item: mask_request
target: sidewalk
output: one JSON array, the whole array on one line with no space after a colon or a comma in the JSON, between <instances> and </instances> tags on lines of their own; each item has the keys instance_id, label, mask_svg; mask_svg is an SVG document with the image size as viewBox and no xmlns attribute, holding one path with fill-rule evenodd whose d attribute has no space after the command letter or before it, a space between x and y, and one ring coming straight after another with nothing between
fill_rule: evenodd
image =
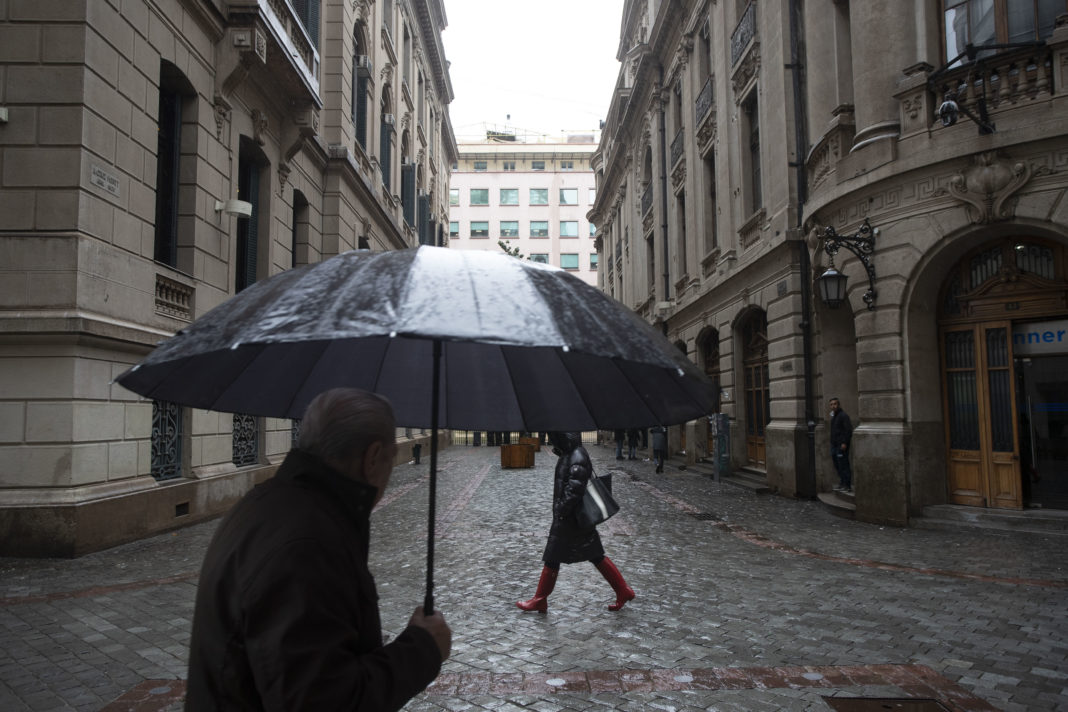
<instances>
[{"instance_id":1,"label":"sidewalk","mask_svg":"<svg viewBox=\"0 0 1068 712\"><path fill-rule=\"evenodd\" d=\"M597 471L615 470L614 491L623 511L600 528L606 549L639 596L618 613L607 612L612 589L588 563L564 566L547 615L520 613L513 603L533 594L548 524L554 457L543 448L532 470L501 470L498 448L456 446L440 452L435 582L436 603L454 630L454 650L437 682L408 705L408 710L831 710L824 697L901 697L935 699L950 710L1068 710L1068 558L1062 537L1012 532L955 532L880 527L837 518L818 503L754 494L688 470L656 474L650 461L615 461L613 447L589 446ZM211 522L74 560L0 560L0 710L180 710L199 561L217 523ZM427 462L421 465L401 465L373 518L372 559L387 637L397 634L424 596Z\"/></svg>"}]
</instances>

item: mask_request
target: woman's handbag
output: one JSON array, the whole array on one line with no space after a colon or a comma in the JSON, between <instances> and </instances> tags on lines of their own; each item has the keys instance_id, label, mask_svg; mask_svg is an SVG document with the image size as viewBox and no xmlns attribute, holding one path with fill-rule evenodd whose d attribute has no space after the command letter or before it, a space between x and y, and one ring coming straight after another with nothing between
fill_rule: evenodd
<instances>
[{"instance_id":1,"label":"woman's handbag","mask_svg":"<svg viewBox=\"0 0 1068 712\"><path fill-rule=\"evenodd\" d=\"M584 528L591 528L608 519L619 511L619 506L611 495L610 487L599 476L591 476L586 488L581 504L575 511L575 516L580 526Z\"/></svg>"}]
</instances>

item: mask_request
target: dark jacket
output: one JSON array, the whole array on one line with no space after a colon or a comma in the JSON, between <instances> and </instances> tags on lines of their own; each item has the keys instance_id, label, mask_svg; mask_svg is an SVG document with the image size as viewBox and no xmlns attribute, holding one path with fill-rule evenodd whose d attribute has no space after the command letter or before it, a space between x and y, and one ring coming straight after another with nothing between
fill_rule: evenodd
<instances>
[{"instance_id":1,"label":"dark jacket","mask_svg":"<svg viewBox=\"0 0 1068 712\"><path fill-rule=\"evenodd\" d=\"M830 442L833 447L838 448L844 443L848 448L850 443L853 430L849 416L842 409L838 409L831 420L830 427Z\"/></svg>"},{"instance_id":2,"label":"dark jacket","mask_svg":"<svg viewBox=\"0 0 1068 712\"><path fill-rule=\"evenodd\" d=\"M653 450L667 451L667 430L662 426L657 426L651 429L652 437L651 439Z\"/></svg>"},{"instance_id":3,"label":"dark jacket","mask_svg":"<svg viewBox=\"0 0 1068 712\"><path fill-rule=\"evenodd\" d=\"M442 660L432 636L422 628L408 627L393 641L383 646L375 583L367 567L370 514L375 498L375 488L347 479L312 456L295 449L289 453L275 477L250 491L222 521L206 554L198 587L191 642L186 708L198 712L213 710L398 710L437 676Z\"/></svg>"},{"instance_id":4,"label":"dark jacket","mask_svg":"<svg viewBox=\"0 0 1068 712\"><path fill-rule=\"evenodd\" d=\"M574 514L582 499L593 470L589 455L581 444L572 442L570 451L561 453L556 466L554 480L553 519L543 556L545 563L570 563L598 559L604 556L604 549L595 527L584 528L577 523Z\"/></svg>"}]
</instances>

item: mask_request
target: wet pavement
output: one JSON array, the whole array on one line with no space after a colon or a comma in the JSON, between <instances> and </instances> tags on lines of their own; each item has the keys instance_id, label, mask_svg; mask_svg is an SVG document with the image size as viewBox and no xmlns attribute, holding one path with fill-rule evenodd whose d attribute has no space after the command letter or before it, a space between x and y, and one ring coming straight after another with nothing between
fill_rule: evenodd
<instances>
[{"instance_id":1,"label":"wet pavement","mask_svg":"<svg viewBox=\"0 0 1068 712\"><path fill-rule=\"evenodd\" d=\"M439 453L436 603L454 630L453 653L435 684L408 704L407 710L646 710L689 711L832 710L825 697L930 699L950 710L1068 710L1068 536L1005 531L944 531L883 527L837 518L819 503L762 495L669 466L663 475L648 461L616 461L613 448L589 446L598 473L615 469L614 493L623 510L600 528L606 551L638 595L618 613L609 613L613 591L590 564L564 565L546 615L520 612L513 604L534 594L549 517L553 456L543 448L533 469L501 470L497 448L454 446ZM180 710L198 566L216 523L211 522L73 560L0 560L0 710L7 712L62 710ZM373 518L372 560L387 638L397 634L423 598L428 467L426 457L420 465L401 465Z\"/></svg>"}]
</instances>

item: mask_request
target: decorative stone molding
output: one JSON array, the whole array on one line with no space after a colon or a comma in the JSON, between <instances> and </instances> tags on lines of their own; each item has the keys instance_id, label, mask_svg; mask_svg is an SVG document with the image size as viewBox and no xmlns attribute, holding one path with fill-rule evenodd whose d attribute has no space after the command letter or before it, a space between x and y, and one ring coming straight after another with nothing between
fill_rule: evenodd
<instances>
[{"instance_id":1,"label":"decorative stone molding","mask_svg":"<svg viewBox=\"0 0 1068 712\"><path fill-rule=\"evenodd\" d=\"M374 0L352 0L352 10L354 15L354 19L358 22L367 22L371 15L371 10L374 4Z\"/></svg>"},{"instance_id":2,"label":"decorative stone molding","mask_svg":"<svg viewBox=\"0 0 1068 712\"><path fill-rule=\"evenodd\" d=\"M758 241L766 219L766 208L761 208L746 221L741 227L738 232L739 238L739 243L743 249L747 249Z\"/></svg>"},{"instance_id":3,"label":"decorative stone molding","mask_svg":"<svg viewBox=\"0 0 1068 712\"><path fill-rule=\"evenodd\" d=\"M232 113L232 108L230 104L220 93L215 93L213 103L213 110L216 127L216 136L220 141L222 136L222 131L224 124L230 121Z\"/></svg>"},{"instance_id":4,"label":"decorative stone molding","mask_svg":"<svg viewBox=\"0 0 1068 712\"><path fill-rule=\"evenodd\" d=\"M974 224L987 224L1014 218L1016 202L1010 199L1034 176L1049 172L1048 168L1042 167L1035 171L1024 161L1014 161L997 151L988 151L976 155L972 166L961 171L951 177L945 187L935 191L936 196L948 194L968 206L969 217Z\"/></svg>"},{"instance_id":5,"label":"decorative stone molding","mask_svg":"<svg viewBox=\"0 0 1068 712\"><path fill-rule=\"evenodd\" d=\"M674 168L671 175L672 186L674 191L678 191L685 181L686 175L686 162L683 158Z\"/></svg>"},{"instance_id":6,"label":"decorative stone molding","mask_svg":"<svg viewBox=\"0 0 1068 712\"><path fill-rule=\"evenodd\" d=\"M256 143L261 146L265 144L266 140L265 135L269 126L269 120L267 115L259 109L253 109L251 113L251 118L253 126L253 137Z\"/></svg>"},{"instance_id":7,"label":"decorative stone molding","mask_svg":"<svg viewBox=\"0 0 1068 712\"><path fill-rule=\"evenodd\" d=\"M716 112L713 110L708 113L705 119L699 127L696 135L698 150L702 156L707 156L712 147L717 135L717 127Z\"/></svg>"},{"instance_id":8,"label":"decorative stone molding","mask_svg":"<svg viewBox=\"0 0 1068 712\"><path fill-rule=\"evenodd\" d=\"M394 70L394 65L389 62L385 62L380 72L380 78L384 85L392 82Z\"/></svg>"},{"instance_id":9,"label":"decorative stone molding","mask_svg":"<svg viewBox=\"0 0 1068 712\"><path fill-rule=\"evenodd\" d=\"M759 73L761 61L760 52L760 45L759 41L753 41L748 52L740 62L732 75L732 86L735 93L735 100L738 104L744 97L743 92Z\"/></svg>"}]
</instances>

